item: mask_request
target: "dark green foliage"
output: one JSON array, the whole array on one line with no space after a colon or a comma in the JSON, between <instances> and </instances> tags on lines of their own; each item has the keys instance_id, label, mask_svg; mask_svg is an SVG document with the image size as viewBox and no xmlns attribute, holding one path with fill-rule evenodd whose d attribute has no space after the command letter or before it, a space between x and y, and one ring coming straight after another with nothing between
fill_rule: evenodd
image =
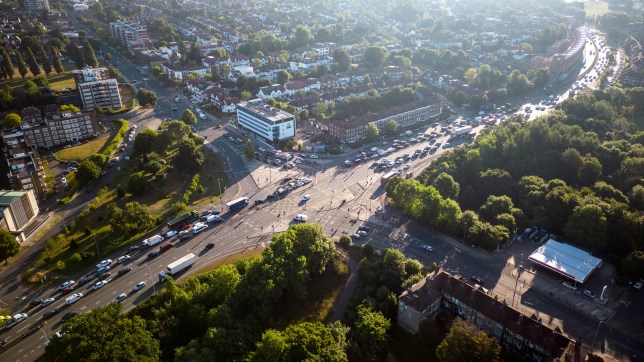
<instances>
[{"instance_id":1,"label":"dark green foliage","mask_svg":"<svg viewBox=\"0 0 644 362\"><path fill-rule=\"evenodd\" d=\"M477 361L486 362L500 362L501 347L494 339L472 324L456 318L453 323L448 334L438 347L436 353L439 361L444 362Z\"/></svg>"},{"instance_id":2,"label":"dark green foliage","mask_svg":"<svg viewBox=\"0 0 644 362\"><path fill-rule=\"evenodd\" d=\"M13 256L17 255L20 249L20 244L12 234L6 230L2 229L0 231L0 260L5 261L9 258Z\"/></svg>"}]
</instances>

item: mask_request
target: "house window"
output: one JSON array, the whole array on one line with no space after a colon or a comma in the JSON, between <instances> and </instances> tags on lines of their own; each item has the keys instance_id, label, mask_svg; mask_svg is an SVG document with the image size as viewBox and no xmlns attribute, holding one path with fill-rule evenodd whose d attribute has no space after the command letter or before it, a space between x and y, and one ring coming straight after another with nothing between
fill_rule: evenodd
<instances>
[{"instance_id":1,"label":"house window","mask_svg":"<svg viewBox=\"0 0 644 362\"><path fill-rule=\"evenodd\" d=\"M497 328L503 328L503 325L502 324L497 322L496 325Z\"/></svg>"},{"instance_id":2,"label":"house window","mask_svg":"<svg viewBox=\"0 0 644 362\"><path fill-rule=\"evenodd\" d=\"M492 324L492 323L489 319L487 322L487 326L491 326Z\"/></svg>"}]
</instances>

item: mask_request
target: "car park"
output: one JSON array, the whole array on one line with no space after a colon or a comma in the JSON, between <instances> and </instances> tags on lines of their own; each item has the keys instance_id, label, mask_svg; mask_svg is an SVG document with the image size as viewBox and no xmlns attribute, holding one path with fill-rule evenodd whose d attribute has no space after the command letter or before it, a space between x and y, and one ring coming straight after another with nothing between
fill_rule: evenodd
<instances>
[{"instance_id":1,"label":"car park","mask_svg":"<svg viewBox=\"0 0 644 362\"><path fill-rule=\"evenodd\" d=\"M134 286L133 291L136 291L140 290L146 286L146 282L144 281L142 281L138 283Z\"/></svg>"},{"instance_id":2,"label":"car park","mask_svg":"<svg viewBox=\"0 0 644 362\"><path fill-rule=\"evenodd\" d=\"M481 277L476 276L472 276L471 279L473 281L480 285L483 285L484 283L484 282Z\"/></svg>"},{"instance_id":3,"label":"car park","mask_svg":"<svg viewBox=\"0 0 644 362\"><path fill-rule=\"evenodd\" d=\"M92 286L92 287L93 290L97 290L101 288L107 284L109 282L106 280L102 280L97 282Z\"/></svg>"},{"instance_id":4,"label":"car park","mask_svg":"<svg viewBox=\"0 0 644 362\"><path fill-rule=\"evenodd\" d=\"M130 260L130 256L128 255L124 255L117 258L117 264L120 264L126 262Z\"/></svg>"}]
</instances>

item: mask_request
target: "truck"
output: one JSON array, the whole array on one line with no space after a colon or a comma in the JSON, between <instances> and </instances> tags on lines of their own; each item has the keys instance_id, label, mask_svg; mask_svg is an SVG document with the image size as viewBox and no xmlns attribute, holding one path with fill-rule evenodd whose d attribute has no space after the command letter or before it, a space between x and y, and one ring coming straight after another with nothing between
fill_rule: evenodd
<instances>
[{"instance_id":1,"label":"truck","mask_svg":"<svg viewBox=\"0 0 644 362\"><path fill-rule=\"evenodd\" d=\"M386 186L389 180L390 179L394 176L396 176L396 172L395 171L391 171L386 174L382 176L381 181L381 186Z\"/></svg>"},{"instance_id":2,"label":"truck","mask_svg":"<svg viewBox=\"0 0 644 362\"><path fill-rule=\"evenodd\" d=\"M241 197L239 198L229 202L226 204L228 211L232 212L240 209L248 205L249 201L250 200L246 197Z\"/></svg>"},{"instance_id":3,"label":"truck","mask_svg":"<svg viewBox=\"0 0 644 362\"><path fill-rule=\"evenodd\" d=\"M193 218L197 218L199 216L197 212L196 211L193 211L186 213L175 218L167 222L167 226L171 229L174 229L184 225L190 222Z\"/></svg>"},{"instance_id":4,"label":"truck","mask_svg":"<svg viewBox=\"0 0 644 362\"><path fill-rule=\"evenodd\" d=\"M144 240L142 243L143 246L153 246L157 244L158 244L164 240L164 237L158 234L153 236L152 236Z\"/></svg>"},{"instance_id":5,"label":"truck","mask_svg":"<svg viewBox=\"0 0 644 362\"><path fill-rule=\"evenodd\" d=\"M456 138L462 136L464 136L468 134L472 131L473 127L471 126L462 126L464 127L454 128L451 132L451 136L452 138Z\"/></svg>"},{"instance_id":6,"label":"truck","mask_svg":"<svg viewBox=\"0 0 644 362\"><path fill-rule=\"evenodd\" d=\"M197 258L193 253L189 253L183 257L167 265L166 270L159 273L159 282L163 283L168 275L173 276L182 271L190 267L196 262Z\"/></svg>"}]
</instances>

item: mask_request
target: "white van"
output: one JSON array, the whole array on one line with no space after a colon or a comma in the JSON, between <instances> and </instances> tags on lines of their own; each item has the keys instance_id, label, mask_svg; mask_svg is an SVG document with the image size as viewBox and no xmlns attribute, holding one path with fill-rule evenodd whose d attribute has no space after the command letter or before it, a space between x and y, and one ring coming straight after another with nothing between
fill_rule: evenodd
<instances>
[{"instance_id":1,"label":"white van","mask_svg":"<svg viewBox=\"0 0 644 362\"><path fill-rule=\"evenodd\" d=\"M308 218L308 216L303 214L299 214L295 216L294 221L301 222L307 222Z\"/></svg>"}]
</instances>

